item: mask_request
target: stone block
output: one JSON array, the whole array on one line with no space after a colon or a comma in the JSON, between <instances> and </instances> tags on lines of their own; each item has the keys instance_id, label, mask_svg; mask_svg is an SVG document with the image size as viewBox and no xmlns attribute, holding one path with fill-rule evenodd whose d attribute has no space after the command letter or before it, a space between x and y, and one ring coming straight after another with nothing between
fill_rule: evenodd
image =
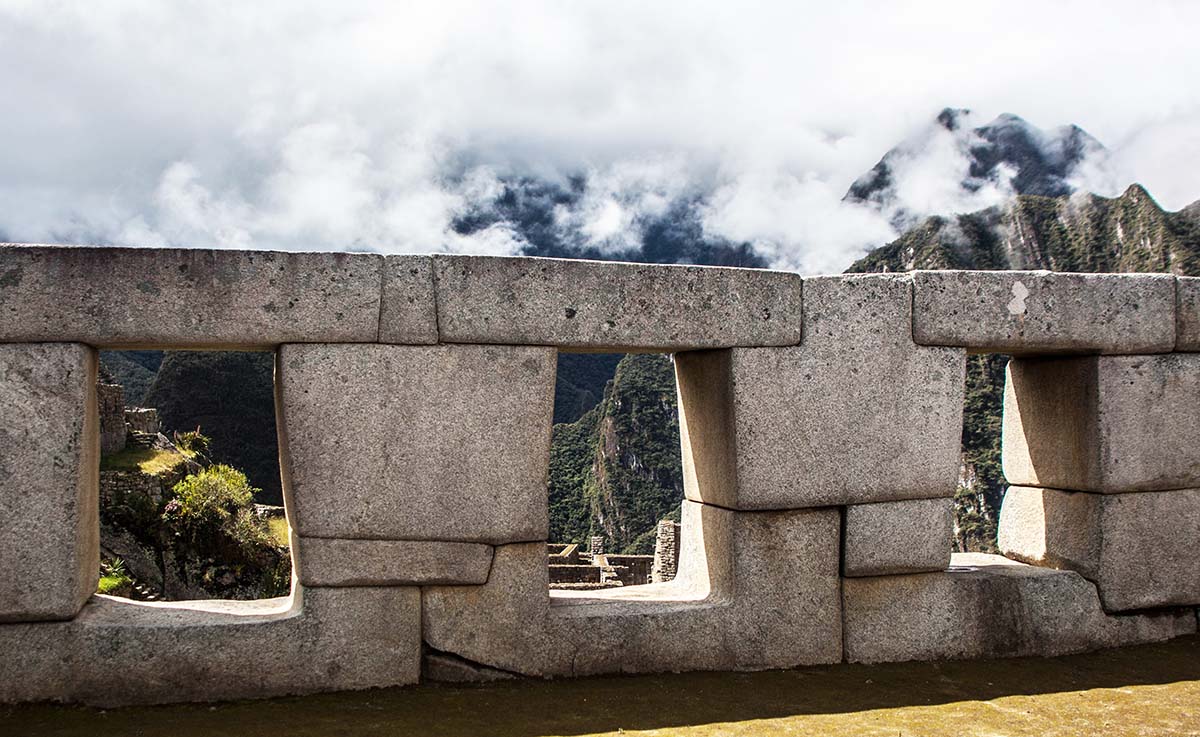
<instances>
[{"instance_id":1,"label":"stone block","mask_svg":"<svg viewBox=\"0 0 1200 737\"><path fill-rule=\"evenodd\" d=\"M430 256L390 255L384 259L379 329L379 342L393 344L438 344L437 317L433 281L433 260Z\"/></svg>"},{"instance_id":2,"label":"stone block","mask_svg":"<svg viewBox=\"0 0 1200 737\"><path fill-rule=\"evenodd\" d=\"M1111 647L1164 640L1196 632L1196 619L1185 611L1170 610L1159 613L1115 616L1104 614L1094 586L1077 573L1029 566L986 554L955 554L948 572L843 579L843 598L845 653L847 662L862 663L1027 656L1053 656Z\"/></svg>"},{"instance_id":3,"label":"stone block","mask_svg":"<svg viewBox=\"0 0 1200 737\"><path fill-rule=\"evenodd\" d=\"M804 344L789 348L739 348L676 353L686 496L690 499L742 510L786 509L952 496L957 483L966 352L956 348L933 348L914 345L910 333L910 281L894 274L805 279Z\"/></svg>"},{"instance_id":4,"label":"stone block","mask_svg":"<svg viewBox=\"0 0 1200 737\"><path fill-rule=\"evenodd\" d=\"M75 343L0 344L0 509L0 622L69 619L76 615L97 586L99 566L98 480L99 426L96 399L97 358L93 349Z\"/></svg>"},{"instance_id":5,"label":"stone block","mask_svg":"<svg viewBox=\"0 0 1200 737\"><path fill-rule=\"evenodd\" d=\"M481 584L486 583L492 560L492 546L477 543L395 540L362 540L301 537L293 540L293 551L299 583L305 586L380 586L442 584Z\"/></svg>"},{"instance_id":6,"label":"stone block","mask_svg":"<svg viewBox=\"0 0 1200 737\"><path fill-rule=\"evenodd\" d=\"M1193 440L1200 435L1200 354L1167 354L1150 356L1098 356L1063 359L1015 359L1008 364L1003 417L1003 469L1009 484L1111 493L1200 487L1200 447Z\"/></svg>"},{"instance_id":7,"label":"stone block","mask_svg":"<svg viewBox=\"0 0 1200 737\"><path fill-rule=\"evenodd\" d=\"M294 532L300 536L361 539L426 540L496 543L547 539L547 483L556 353L552 348L499 346L288 345L282 346L277 358L276 383L284 488Z\"/></svg>"},{"instance_id":8,"label":"stone block","mask_svg":"<svg viewBox=\"0 0 1200 737\"><path fill-rule=\"evenodd\" d=\"M435 256L435 281L441 342L552 345L598 351L673 350L751 345L795 345L801 341L802 281L798 274L765 270L567 260L462 256Z\"/></svg>"},{"instance_id":9,"label":"stone block","mask_svg":"<svg viewBox=\"0 0 1200 737\"><path fill-rule=\"evenodd\" d=\"M695 670L745 670L837 662L841 657L838 564L839 518L835 509L744 514L685 501L681 531L683 535L679 574L674 581L595 592L553 592L547 596L546 548L534 543L498 547L489 583L478 587L431 587L423 589L424 637L427 645L478 666L533 676L567 676Z\"/></svg>"},{"instance_id":10,"label":"stone block","mask_svg":"<svg viewBox=\"0 0 1200 737\"><path fill-rule=\"evenodd\" d=\"M953 498L902 501L850 506L845 508L843 546L843 576L870 576L943 570L949 565L953 546Z\"/></svg>"},{"instance_id":11,"label":"stone block","mask_svg":"<svg viewBox=\"0 0 1200 737\"><path fill-rule=\"evenodd\" d=\"M1024 487L1010 487L1005 495L999 525L999 548L1006 556L1036 565L1074 570L1097 585L1105 610L1113 612L1172 606L1194 606L1200 604L1200 489L1122 494L1096 494Z\"/></svg>"},{"instance_id":12,"label":"stone block","mask_svg":"<svg viewBox=\"0 0 1200 737\"><path fill-rule=\"evenodd\" d=\"M1200 277L1176 277L1176 341L1175 350L1181 352L1200 352Z\"/></svg>"},{"instance_id":13,"label":"stone block","mask_svg":"<svg viewBox=\"0 0 1200 737\"><path fill-rule=\"evenodd\" d=\"M303 606L291 606L288 598L253 601L203 601L142 603L98 595L72 623L0 625L0 647L9 656L0 661L0 703L31 701L65 701L108 707L138 704L243 699L416 684L420 669L420 596L417 588L390 587L316 588L303 592Z\"/></svg>"},{"instance_id":14,"label":"stone block","mask_svg":"<svg viewBox=\"0 0 1200 737\"><path fill-rule=\"evenodd\" d=\"M913 336L917 343L928 345L961 346L973 351L1017 354L1078 353L1135 354L1170 352L1175 346L1175 277L1165 274L1087 274L1032 271L914 271Z\"/></svg>"},{"instance_id":15,"label":"stone block","mask_svg":"<svg viewBox=\"0 0 1200 737\"><path fill-rule=\"evenodd\" d=\"M382 256L366 254L312 253L185 249L146 249L0 245L0 341L77 341L100 347L225 348L257 349L287 342L376 342L379 332ZM403 272L389 277L392 292L402 291L396 280L406 278Z\"/></svg>"}]
</instances>

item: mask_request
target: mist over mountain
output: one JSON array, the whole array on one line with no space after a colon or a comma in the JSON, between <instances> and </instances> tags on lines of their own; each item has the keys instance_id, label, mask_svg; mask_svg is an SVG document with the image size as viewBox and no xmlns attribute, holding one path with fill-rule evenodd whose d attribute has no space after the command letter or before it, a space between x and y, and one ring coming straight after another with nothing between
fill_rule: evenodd
<instances>
[{"instance_id":1,"label":"mist over mountain","mask_svg":"<svg viewBox=\"0 0 1200 737\"><path fill-rule=\"evenodd\" d=\"M492 244L501 243L521 255L755 267L796 267L780 261L786 245L762 231L746 230L744 239L729 237L739 230L728 223L732 183L701 167L690 169L668 160L573 173L568 177L497 176L462 186L476 194L451 221L453 232L463 239ZM879 229L875 240L859 243L860 254L886 242L931 215L951 215L997 206L1020 194L1058 197L1091 187L1110 190L1113 174L1108 149L1075 124L1044 130L1008 112L979 126L970 110L946 108L918 133L889 150L874 167L851 184L837 216L866 223L874 221Z\"/></svg>"},{"instance_id":2,"label":"mist over mountain","mask_svg":"<svg viewBox=\"0 0 1200 737\"><path fill-rule=\"evenodd\" d=\"M843 201L865 205L886 216L899 231L907 230L923 216L951 214L994 206L1020 194L1060 197L1079 190L1106 190L1111 186L1112 168L1107 148L1079 127L1070 124L1045 131L1008 112L988 123L975 126L970 110L946 108L925 129L888 151L874 167L851 185Z\"/></svg>"},{"instance_id":3,"label":"mist over mountain","mask_svg":"<svg viewBox=\"0 0 1200 737\"><path fill-rule=\"evenodd\" d=\"M562 182L532 177L497 178L492 200L473 203L452 221L453 232L467 238L489 233L502 233L515 244L520 255L650 262L753 267L767 267L768 261L754 249L750 242L736 242L706 230L703 218L712 194L692 185L685 192L670 192L661 186L629 183L625 188L598 185L599 174L577 174Z\"/></svg>"}]
</instances>

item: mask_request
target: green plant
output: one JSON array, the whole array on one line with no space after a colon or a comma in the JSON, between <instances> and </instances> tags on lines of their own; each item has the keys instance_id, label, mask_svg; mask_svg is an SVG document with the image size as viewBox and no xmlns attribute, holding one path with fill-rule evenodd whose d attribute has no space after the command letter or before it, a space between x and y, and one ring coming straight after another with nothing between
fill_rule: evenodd
<instances>
[{"instance_id":1,"label":"green plant","mask_svg":"<svg viewBox=\"0 0 1200 737\"><path fill-rule=\"evenodd\" d=\"M100 577L96 591L101 594L120 595L127 595L133 584L133 580L127 573L124 561L118 557L113 560L101 563Z\"/></svg>"},{"instance_id":2,"label":"green plant","mask_svg":"<svg viewBox=\"0 0 1200 737\"><path fill-rule=\"evenodd\" d=\"M208 454L212 440L207 436L200 433L200 426L197 426L195 430L183 432L175 431L173 434L173 442L180 450L192 455L197 454Z\"/></svg>"},{"instance_id":3,"label":"green plant","mask_svg":"<svg viewBox=\"0 0 1200 737\"><path fill-rule=\"evenodd\" d=\"M257 490L250 486L244 473L225 465L218 464L186 477L173 487L174 498L164 508L163 517L166 522L188 529L195 530L221 525L235 515L238 511L249 507Z\"/></svg>"}]
</instances>

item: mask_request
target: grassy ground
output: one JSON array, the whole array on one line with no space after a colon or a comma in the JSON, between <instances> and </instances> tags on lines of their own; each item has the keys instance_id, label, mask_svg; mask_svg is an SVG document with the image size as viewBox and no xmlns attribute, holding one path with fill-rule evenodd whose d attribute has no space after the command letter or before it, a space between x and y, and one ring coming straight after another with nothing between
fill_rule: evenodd
<instances>
[{"instance_id":1,"label":"grassy ground","mask_svg":"<svg viewBox=\"0 0 1200 737\"><path fill-rule=\"evenodd\" d=\"M139 470L145 474L156 475L171 470L192 456L185 451L179 452L155 449L127 448L121 452L101 457L100 470Z\"/></svg>"},{"instance_id":2,"label":"grassy ground","mask_svg":"<svg viewBox=\"0 0 1200 737\"><path fill-rule=\"evenodd\" d=\"M276 517L268 519L268 525L271 536L278 545L286 547L290 544L289 537L289 528L288 523L285 517Z\"/></svg>"},{"instance_id":3,"label":"grassy ground","mask_svg":"<svg viewBox=\"0 0 1200 737\"><path fill-rule=\"evenodd\" d=\"M0 734L55 737L98 734L227 737L330 737L337 735L451 737L548 737L552 735L647 735L681 737L804 735L1039 736L1200 736L1200 637L1187 637L1163 644L1060 658L826 667L744 674L710 673L549 681L515 681L475 687L426 686L237 703L109 710L41 706L0 708Z\"/></svg>"}]
</instances>

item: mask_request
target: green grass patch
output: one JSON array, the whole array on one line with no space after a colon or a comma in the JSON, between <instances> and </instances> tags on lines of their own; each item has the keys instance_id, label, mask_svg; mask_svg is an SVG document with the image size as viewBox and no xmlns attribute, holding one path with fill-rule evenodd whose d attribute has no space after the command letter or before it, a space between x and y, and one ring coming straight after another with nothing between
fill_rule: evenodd
<instances>
[{"instance_id":1,"label":"green grass patch","mask_svg":"<svg viewBox=\"0 0 1200 737\"><path fill-rule=\"evenodd\" d=\"M99 578L97 592L101 594L113 594L114 592L121 593L127 591L132 585L132 580L128 576L116 575L106 575Z\"/></svg>"},{"instance_id":2,"label":"green grass patch","mask_svg":"<svg viewBox=\"0 0 1200 737\"><path fill-rule=\"evenodd\" d=\"M102 457L100 465L101 470L137 470L150 475L157 475L172 470L195 455L184 451L176 451L153 449L128 448L118 453Z\"/></svg>"},{"instance_id":3,"label":"green grass patch","mask_svg":"<svg viewBox=\"0 0 1200 737\"><path fill-rule=\"evenodd\" d=\"M271 538L281 547L289 547L289 527L286 517L276 517L268 519L268 526Z\"/></svg>"}]
</instances>

